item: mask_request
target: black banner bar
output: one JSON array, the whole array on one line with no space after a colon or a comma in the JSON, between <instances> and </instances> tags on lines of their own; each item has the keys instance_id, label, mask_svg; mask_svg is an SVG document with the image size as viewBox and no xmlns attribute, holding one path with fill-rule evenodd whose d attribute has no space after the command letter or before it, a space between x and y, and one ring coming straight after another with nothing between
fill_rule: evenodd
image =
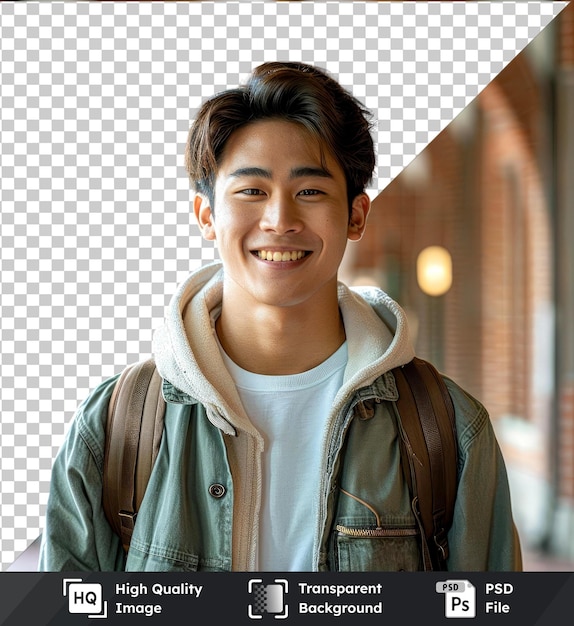
<instances>
[{"instance_id":1,"label":"black banner bar","mask_svg":"<svg viewBox=\"0 0 574 626\"><path fill-rule=\"evenodd\" d=\"M434 624L454 624L456 619L468 619L472 625L519 624L523 626L554 626L561 623L570 623L574 606L574 574L561 572L490 573L240 573L54 573L0 572L0 625L6 626L32 625L36 626L162 624L203 621L232 620L234 626L259 624L325 624L357 626L361 624L411 624L418 619Z\"/></svg>"}]
</instances>

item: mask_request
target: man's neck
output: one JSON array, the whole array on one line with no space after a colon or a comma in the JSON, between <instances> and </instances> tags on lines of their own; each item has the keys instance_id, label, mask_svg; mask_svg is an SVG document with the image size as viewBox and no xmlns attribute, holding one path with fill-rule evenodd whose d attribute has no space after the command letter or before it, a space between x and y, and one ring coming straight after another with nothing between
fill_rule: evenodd
<instances>
[{"instance_id":1,"label":"man's neck","mask_svg":"<svg viewBox=\"0 0 574 626\"><path fill-rule=\"evenodd\" d=\"M262 305L252 308L243 308L227 307L224 295L221 314L216 323L216 331L220 342L227 355L238 365L244 369L255 373L269 375L286 375L300 373L316 367L334 353L345 340L345 333L336 298L327 306L312 308L304 305L288 307L277 307Z\"/></svg>"}]
</instances>

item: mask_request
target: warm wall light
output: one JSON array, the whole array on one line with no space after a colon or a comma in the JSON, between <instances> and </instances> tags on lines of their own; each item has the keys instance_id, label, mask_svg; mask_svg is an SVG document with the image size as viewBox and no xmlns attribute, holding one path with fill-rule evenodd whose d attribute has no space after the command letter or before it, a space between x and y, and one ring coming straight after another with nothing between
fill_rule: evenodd
<instances>
[{"instance_id":1,"label":"warm wall light","mask_svg":"<svg viewBox=\"0 0 574 626\"><path fill-rule=\"evenodd\" d=\"M440 246L431 246L422 250L417 259L417 279L419 286L424 293L433 296L439 296L447 293L452 284L452 259L450 253L444 248Z\"/></svg>"}]
</instances>

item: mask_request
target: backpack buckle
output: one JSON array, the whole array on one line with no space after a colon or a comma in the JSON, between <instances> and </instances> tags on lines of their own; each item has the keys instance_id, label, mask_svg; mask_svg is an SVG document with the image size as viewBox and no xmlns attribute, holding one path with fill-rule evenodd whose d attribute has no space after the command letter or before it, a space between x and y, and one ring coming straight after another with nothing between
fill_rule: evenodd
<instances>
[{"instance_id":1,"label":"backpack buckle","mask_svg":"<svg viewBox=\"0 0 574 626\"><path fill-rule=\"evenodd\" d=\"M119 516L121 519L121 523L123 528L127 528L133 530L137 513L123 510L119 510Z\"/></svg>"},{"instance_id":2,"label":"backpack buckle","mask_svg":"<svg viewBox=\"0 0 574 626\"><path fill-rule=\"evenodd\" d=\"M438 551L442 561L447 561L449 554L447 534L444 528L440 528L442 529L436 533L433 538Z\"/></svg>"}]
</instances>

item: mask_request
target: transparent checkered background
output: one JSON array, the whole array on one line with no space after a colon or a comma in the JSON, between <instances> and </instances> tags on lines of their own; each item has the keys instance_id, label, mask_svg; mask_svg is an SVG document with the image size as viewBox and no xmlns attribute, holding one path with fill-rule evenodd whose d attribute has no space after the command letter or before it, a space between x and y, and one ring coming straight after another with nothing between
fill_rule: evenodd
<instances>
[{"instance_id":1,"label":"transparent checkered background","mask_svg":"<svg viewBox=\"0 0 574 626\"><path fill-rule=\"evenodd\" d=\"M51 466L77 405L97 383L151 352L152 335L177 284L193 269L217 257L213 245L202 242L190 216L190 191L183 165L184 145L191 118L204 98L241 82L254 66L268 60L301 60L325 67L369 107L378 119L378 167L371 196L384 188L566 4L547 2L343 3L202 3L20 3L0 3L0 255L1 295L0 565L3 570L42 530Z\"/></svg>"}]
</instances>

